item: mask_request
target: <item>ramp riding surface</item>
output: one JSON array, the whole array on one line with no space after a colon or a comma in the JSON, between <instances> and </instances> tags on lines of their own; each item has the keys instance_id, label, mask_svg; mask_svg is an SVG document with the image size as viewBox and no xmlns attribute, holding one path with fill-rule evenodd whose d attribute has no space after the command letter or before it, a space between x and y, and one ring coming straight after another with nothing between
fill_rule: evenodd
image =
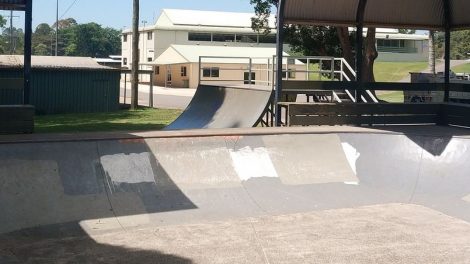
<instances>
[{"instance_id":1,"label":"ramp riding surface","mask_svg":"<svg viewBox=\"0 0 470 264\"><path fill-rule=\"evenodd\" d=\"M197 132L161 132L144 136L129 135L97 140L92 137L81 140L47 140L39 138L19 143L12 142L0 144L0 263L303 263L467 263L470 258L470 138L467 130L449 128L429 127L429 132L418 132L409 127L404 133L343 127L328 131L323 128L263 129L208 131L206 136L196 136Z\"/></svg>"},{"instance_id":2,"label":"ramp riding surface","mask_svg":"<svg viewBox=\"0 0 470 264\"><path fill-rule=\"evenodd\" d=\"M179 118L164 129L167 130L195 129L202 128L246 128L255 126L258 122L265 111L270 100L272 91L271 87L255 86L219 86L201 85L198 88L192 100L189 105Z\"/></svg>"}]
</instances>

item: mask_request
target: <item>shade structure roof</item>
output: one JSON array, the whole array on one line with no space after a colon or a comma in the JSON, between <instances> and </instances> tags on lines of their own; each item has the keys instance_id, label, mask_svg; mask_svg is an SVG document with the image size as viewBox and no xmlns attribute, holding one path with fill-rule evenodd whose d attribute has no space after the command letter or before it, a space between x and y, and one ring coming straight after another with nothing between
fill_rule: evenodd
<instances>
[{"instance_id":1,"label":"shade structure roof","mask_svg":"<svg viewBox=\"0 0 470 264\"><path fill-rule=\"evenodd\" d=\"M280 0L284 2L284 20L285 24L309 24L339 26L356 26L360 20L362 7L364 7L363 18L363 26L380 27L407 28L443 30L447 27L450 29L457 29L470 28L470 0Z\"/></svg>"},{"instance_id":2,"label":"shade structure roof","mask_svg":"<svg viewBox=\"0 0 470 264\"><path fill-rule=\"evenodd\" d=\"M21 10L19 11L25 10L27 0L0 0L0 10Z\"/></svg>"}]
</instances>

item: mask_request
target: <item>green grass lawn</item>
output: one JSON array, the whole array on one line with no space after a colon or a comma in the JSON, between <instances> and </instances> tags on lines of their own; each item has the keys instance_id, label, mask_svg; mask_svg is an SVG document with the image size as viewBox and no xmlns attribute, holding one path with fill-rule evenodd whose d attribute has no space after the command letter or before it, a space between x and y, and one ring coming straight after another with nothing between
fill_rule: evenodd
<instances>
[{"instance_id":1,"label":"green grass lawn","mask_svg":"<svg viewBox=\"0 0 470 264\"><path fill-rule=\"evenodd\" d=\"M403 103L404 101L404 95L403 91L377 91L376 94L379 100L381 100L392 103Z\"/></svg>"},{"instance_id":2,"label":"green grass lawn","mask_svg":"<svg viewBox=\"0 0 470 264\"><path fill-rule=\"evenodd\" d=\"M465 64L461 65L451 68L453 69L451 70L457 73L470 73L470 63Z\"/></svg>"},{"instance_id":3,"label":"green grass lawn","mask_svg":"<svg viewBox=\"0 0 470 264\"><path fill-rule=\"evenodd\" d=\"M159 109L144 108L135 111L123 110L115 112L103 113L71 114L35 116L35 133L67 133L90 132L117 131L133 131L160 130L177 118L181 114L181 110Z\"/></svg>"},{"instance_id":4,"label":"green grass lawn","mask_svg":"<svg viewBox=\"0 0 470 264\"><path fill-rule=\"evenodd\" d=\"M426 69L428 64L427 62L375 62L374 66L374 70L375 78L377 82L396 82L408 77L410 72L418 72L422 71Z\"/></svg>"}]
</instances>

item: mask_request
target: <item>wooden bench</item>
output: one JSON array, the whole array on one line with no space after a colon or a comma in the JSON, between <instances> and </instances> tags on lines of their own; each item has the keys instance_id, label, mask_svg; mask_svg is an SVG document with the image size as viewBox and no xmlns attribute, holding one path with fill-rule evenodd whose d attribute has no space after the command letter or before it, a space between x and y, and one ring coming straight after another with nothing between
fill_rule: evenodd
<instances>
[{"instance_id":1,"label":"wooden bench","mask_svg":"<svg viewBox=\"0 0 470 264\"><path fill-rule=\"evenodd\" d=\"M284 102L279 103L280 109L285 111L283 114L286 119L285 126L331 125L392 125L415 124L439 124L443 122L441 118L443 104L410 104L372 103L350 104L320 103L322 104L312 103L303 103Z\"/></svg>"},{"instance_id":2,"label":"wooden bench","mask_svg":"<svg viewBox=\"0 0 470 264\"><path fill-rule=\"evenodd\" d=\"M0 105L0 134L14 134L33 133L34 129L34 107L30 105Z\"/></svg>"}]
</instances>

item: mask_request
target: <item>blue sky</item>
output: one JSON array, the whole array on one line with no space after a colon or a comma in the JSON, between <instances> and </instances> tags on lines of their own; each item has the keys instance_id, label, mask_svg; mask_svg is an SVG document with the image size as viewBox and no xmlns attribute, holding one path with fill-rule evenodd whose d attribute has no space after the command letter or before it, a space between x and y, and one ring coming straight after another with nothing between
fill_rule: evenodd
<instances>
[{"instance_id":1,"label":"blue sky","mask_svg":"<svg viewBox=\"0 0 470 264\"><path fill-rule=\"evenodd\" d=\"M63 0L59 0L59 17L63 15L64 18L73 17L80 23L96 22L102 25L120 29L131 26L132 8L132 0ZM242 12L254 12L249 0L140 0L141 10L141 21L145 19L148 23L152 23L159 14L161 9L168 8L206 10ZM33 29L39 24L44 22L50 24L54 23L56 15L56 0L33 0ZM23 27L23 17L14 19L14 24L17 27ZM1 15L8 15L9 12L0 11ZM71 5L70 9L65 15L64 13ZM15 15L22 15L19 11ZM74 1L75 5L71 6Z\"/></svg>"}]
</instances>

